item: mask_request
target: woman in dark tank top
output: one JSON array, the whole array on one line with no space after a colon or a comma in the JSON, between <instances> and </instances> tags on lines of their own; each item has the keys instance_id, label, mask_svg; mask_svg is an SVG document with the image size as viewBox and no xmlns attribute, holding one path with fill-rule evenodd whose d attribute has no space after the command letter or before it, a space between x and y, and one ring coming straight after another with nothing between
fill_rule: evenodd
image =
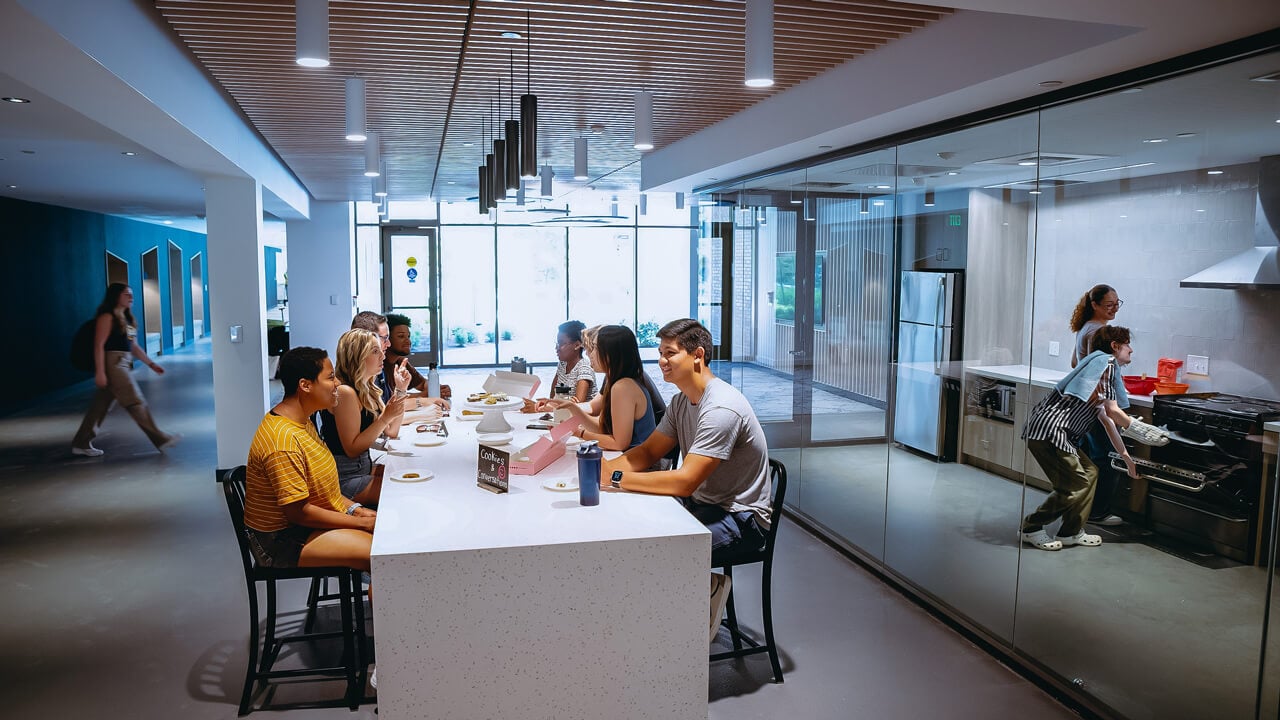
<instances>
[{"instance_id":1,"label":"woman in dark tank top","mask_svg":"<svg viewBox=\"0 0 1280 720\"><path fill-rule=\"evenodd\" d=\"M567 408L582 419L582 426L574 433L584 439L598 442L601 448L607 450L626 450L642 443L655 430L658 407L665 409L660 396L652 390L643 369L635 336L629 328L617 324L599 327L594 334L594 347L589 354L594 368L605 373L606 378L598 404L598 413L595 401L586 411L573 401L555 401L558 407Z\"/></svg>"}]
</instances>

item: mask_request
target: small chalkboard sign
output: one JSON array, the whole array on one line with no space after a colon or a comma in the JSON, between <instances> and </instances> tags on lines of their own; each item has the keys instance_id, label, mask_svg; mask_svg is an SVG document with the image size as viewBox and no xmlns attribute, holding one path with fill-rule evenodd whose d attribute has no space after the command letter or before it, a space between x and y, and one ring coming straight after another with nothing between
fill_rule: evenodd
<instances>
[{"instance_id":1,"label":"small chalkboard sign","mask_svg":"<svg viewBox=\"0 0 1280 720\"><path fill-rule=\"evenodd\" d=\"M495 493L507 493L509 489L509 467L510 453L486 445L480 444L478 452L478 466L477 483L479 487Z\"/></svg>"}]
</instances>

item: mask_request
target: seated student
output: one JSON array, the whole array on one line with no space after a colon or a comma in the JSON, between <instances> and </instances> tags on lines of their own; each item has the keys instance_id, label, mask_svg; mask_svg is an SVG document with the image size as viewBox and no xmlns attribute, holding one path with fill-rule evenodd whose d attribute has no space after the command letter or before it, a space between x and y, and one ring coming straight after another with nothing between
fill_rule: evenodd
<instances>
[{"instance_id":1,"label":"seated student","mask_svg":"<svg viewBox=\"0 0 1280 720\"><path fill-rule=\"evenodd\" d=\"M738 553L762 548L771 520L771 484L765 435L750 405L740 391L712 374L708 362L712 346L710 333L694 319L674 320L659 330L659 366L665 380L676 385L680 391L672 400L662 421L643 443L625 452L621 457L602 463L601 487L679 497L685 506L712 534L712 566L718 566ZM716 633L730 584L728 577L712 572L711 637ZM684 457L676 470L645 471L679 444Z\"/></svg>"},{"instance_id":2,"label":"seated student","mask_svg":"<svg viewBox=\"0 0 1280 720\"><path fill-rule=\"evenodd\" d=\"M251 550L260 566L277 568L331 566L351 567L367 572L370 568L370 547L377 514L344 496L339 488L336 464L309 419L314 412L333 408L339 382L324 349L297 346L282 355L278 373L284 388L284 398L264 417L253 438L247 462L245 520Z\"/></svg>"},{"instance_id":3,"label":"seated student","mask_svg":"<svg viewBox=\"0 0 1280 720\"><path fill-rule=\"evenodd\" d=\"M386 316L370 311L362 311L354 315L350 328L365 330L374 333L379 339L384 361L390 344L390 335ZM381 370L375 379L375 383L379 390L384 403L390 399L393 388L392 375L384 375Z\"/></svg>"},{"instance_id":4,"label":"seated student","mask_svg":"<svg viewBox=\"0 0 1280 720\"><path fill-rule=\"evenodd\" d=\"M591 401L596 395L596 375L589 362L584 360L582 334L586 324L576 320L563 323L559 326L555 351L559 360L551 388L552 397L560 394L562 388L568 388L567 392L579 403ZM547 397L536 401L526 400L523 412L541 412L555 408L549 403Z\"/></svg>"},{"instance_id":5,"label":"seated student","mask_svg":"<svg viewBox=\"0 0 1280 720\"><path fill-rule=\"evenodd\" d=\"M605 373L606 378L601 392L591 403L588 411L584 411L578 403L565 399L548 401L555 407L563 407L582 418L582 424L574 433L580 438L596 441L604 450L626 450L642 443L655 429L657 408L663 404L661 397L652 397L646 383L635 335L628 327L616 325L598 327L588 347L587 355L595 371ZM584 341L590 336L583 332Z\"/></svg>"},{"instance_id":6,"label":"seated student","mask_svg":"<svg viewBox=\"0 0 1280 720\"><path fill-rule=\"evenodd\" d=\"M405 315L390 313L385 316L390 336L383 367L383 377L394 377L396 366L402 362L410 377L408 388L426 394L428 381L408 360L412 348L411 329L411 320ZM449 386L443 384L440 389L440 397L421 396L407 399L406 409L415 409L424 405L435 405L444 410L450 409L446 399L451 395Z\"/></svg>"},{"instance_id":7,"label":"seated student","mask_svg":"<svg viewBox=\"0 0 1280 720\"><path fill-rule=\"evenodd\" d=\"M335 407L321 409L320 416L322 438L335 458L341 488L344 494L366 505L376 505L380 496L381 478L374 477L370 449L380 436L397 437L403 416L408 374L402 367L396 369L393 383L396 390L389 402L384 403L374 379L383 369L382 354L377 336L365 330L349 330L340 337L338 344L336 374L341 384L337 387Z\"/></svg>"}]
</instances>

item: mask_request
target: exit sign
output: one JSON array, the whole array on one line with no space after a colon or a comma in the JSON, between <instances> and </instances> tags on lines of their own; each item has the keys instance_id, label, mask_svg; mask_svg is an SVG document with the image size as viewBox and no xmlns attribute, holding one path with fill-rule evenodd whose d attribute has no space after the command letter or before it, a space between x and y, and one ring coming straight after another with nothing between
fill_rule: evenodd
<instances>
[{"instance_id":1,"label":"exit sign","mask_svg":"<svg viewBox=\"0 0 1280 720\"><path fill-rule=\"evenodd\" d=\"M958 227L962 225L962 214L948 214L948 225Z\"/></svg>"}]
</instances>

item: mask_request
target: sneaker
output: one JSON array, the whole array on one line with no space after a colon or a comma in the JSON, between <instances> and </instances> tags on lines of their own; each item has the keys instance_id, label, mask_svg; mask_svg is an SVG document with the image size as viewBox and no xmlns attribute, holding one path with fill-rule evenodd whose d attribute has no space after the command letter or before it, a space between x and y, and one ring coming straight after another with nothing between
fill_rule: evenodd
<instances>
[{"instance_id":1,"label":"sneaker","mask_svg":"<svg viewBox=\"0 0 1280 720\"><path fill-rule=\"evenodd\" d=\"M1125 520L1119 516L1114 514L1110 514L1100 519L1089 519L1088 523L1100 526L1116 526L1124 524Z\"/></svg>"},{"instance_id":2,"label":"sneaker","mask_svg":"<svg viewBox=\"0 0 1280 720\"><path fill-rule=\"evenodd\" d=\"M1062 546L1070 546L1079 545L1089 547L1094 547L1102 545L1102 538L1097 535L1087 534L1083 530L1074 536L1068 537L1059 536L1057 539Z\"/></svg>"},{"instance_id":3,"label":"sneaker","mask_svg":"<svg viewBox=\"0 0 1280 720\"><path fill-rule=\"evenodd\" d=\"M75 455L87 457L98 457L103 455L104 451L95 447L91 443L88 447L82 448L73 446L70 451Z\"/></svg>"},{"instance_id":4,"label":"sneaker","mask_svg":"<svg viewBox=\"0 0 1280 720\"><path fill-rule=\"evenodd\" d=\"M370 673L369 679L369 683L372 689L376 691L377 687L376 668L376 664L372 669Z\"/></svg>"},{"instance_id":5,"label":"sneaker","mask_svg":"<svg viewBox=\"0 0 1280 720\"><path fill-rule=\"evenodd\" d=\"M162 444L158 446L158 449L163 452L174 447L183 440L183 436L179 433L171 433L168 437Z\"/></svg>"},{"instance_id":6,"label":"sneaker","mask_svg":"<svg viewBox=\"0 0 1280 720\"><path fill-rule=\"evenodd\" d=\"M1048 551L1054 551L1062 549L1064 543L1059 539L1050 538L1043 529L1032 532L1021 532L1021 542L1031 544L1036 548Z\"/></svg>"},{"instance_id":7,"label":"sneaker","mask_svg":"<svg viewBox=\"0 0 1280 720\"><path fill-rule=\"evenodd\" d=\"M1154 426L1139 419L1131 417L1131 421L1128 426L1120 430L1120 434L1124 437L1128 437L1146 445L1157 446L1167 445L1170 441L1167 430Z\"/></svg>"},{"instance_id":8,"label":"sneaker","mask_svg":"<svg viewBox=\"0 0 1280 720\"><path fill-rule=\"evenodd\" d=\"M722 616L726 607L732 583L732 579L728 576L720 573L711 573L710 584L710 615L709 642L714 641L720 626Z\"/></svg>"}]
</instances>

